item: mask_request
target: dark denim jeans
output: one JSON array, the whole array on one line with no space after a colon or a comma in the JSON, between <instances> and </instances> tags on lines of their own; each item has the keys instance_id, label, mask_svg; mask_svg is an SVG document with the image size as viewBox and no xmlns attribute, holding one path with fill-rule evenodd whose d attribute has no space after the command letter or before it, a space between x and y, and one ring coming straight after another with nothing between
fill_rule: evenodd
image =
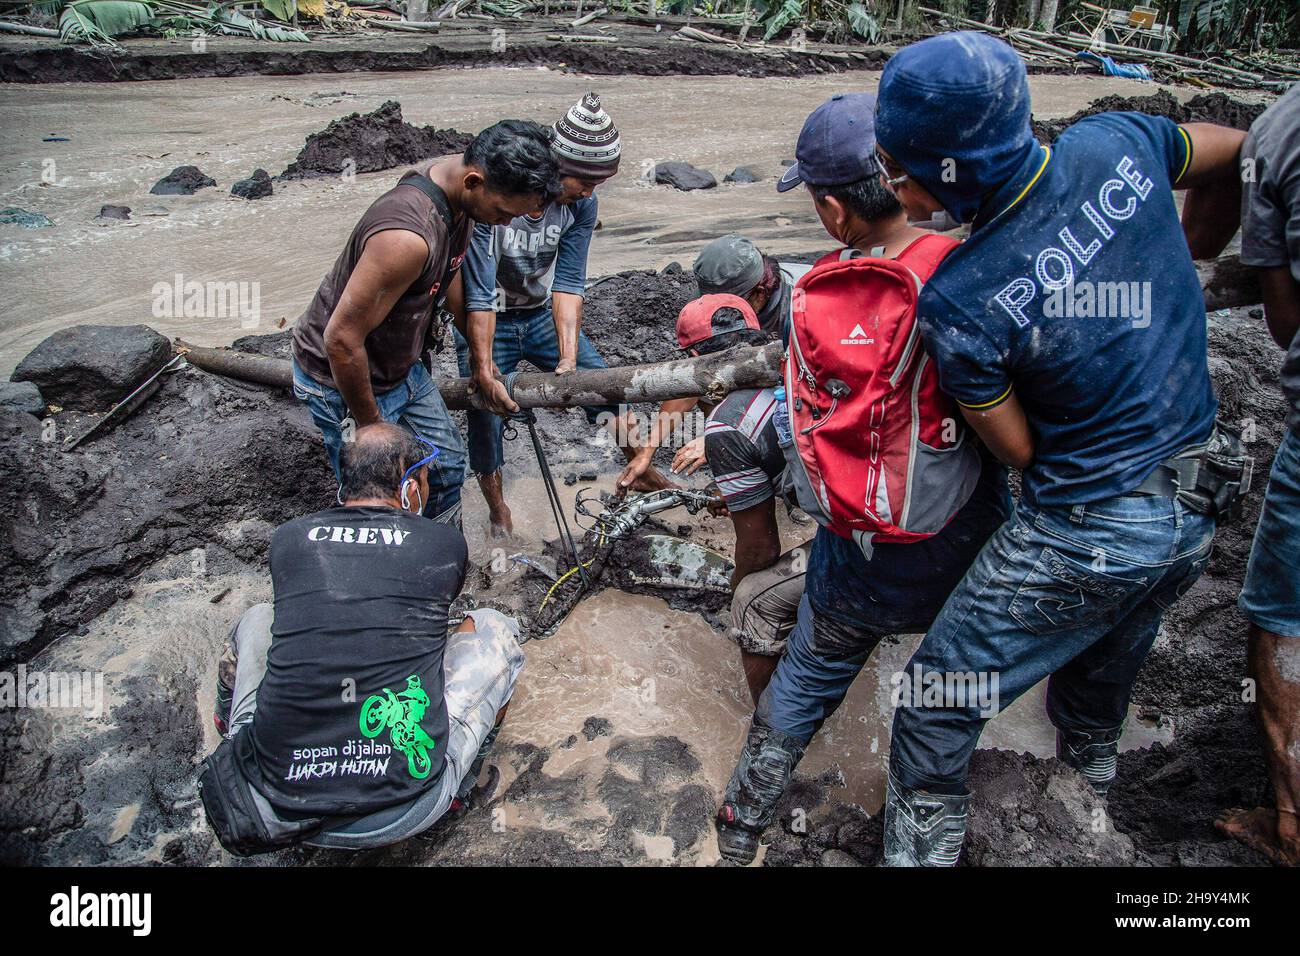
<instances>
[{"instance_id":1,"label":"dark denim jeans","mask_svg":"<svg viewBox=\"0 0 1300 956\"><path fill-rule=\"evenodd\" d=\"M465 454L460 432L452 420L439 391L422 363L416 361L402 384L375 397L384 421L400 423L439 448L439 455L429 466L428 476L430 500L424 504L423 515L432 518L442 516L451 523L458 523L461 491L465 475ZM341 426L349 414L342 396L336 389L317 382L300 369L295 362L293 368L295 396L307 406L315 422L322 432L326 449L337 478L339 472L339 455L343 442Z\"/></svg>"},{"instance_id":2,"label":"dark denim jeans","mask_svg":"<svg viewBox=\"0 0 1300 956\"><path fill-rule=\"evenodd\" d=\"M925 679L972 673L997 679L997 708L1003 708L1050 674L1046 707L1053 725L1062 730L1090 731L1118 728L1124 721L1136 675L1157 634L1164 612L1196 581L1208 561L1214 530L1214 520L1189 510L1173 498L1135 495L1114 498L1083 506L1035 509L1024 503L989 541L943 608L907 667L907 678L919 672ZM989 713L974 701L907 699L895 711L891 744L891 772L909 788L952 794L965 793L969 761Z\"/></svg>"},{"instance_id":3,"label":"dark denim jeans","mask_svg":"<svg viewBox=\"0 0 1300 956\"><path fill-rule=\"evenodd\" d=\"M755 715L756 723L790 736L806 746L823 724L837 709L874 648L890 632L853 627L826 614L817 614L805 593L799 605L796 625L789 637L783 657L759 700Z\"/></svg>"},{"instance_id":4,"label":"dark denim jeans","mask_svg":"<svg viewBox=\"0 0 1300 956\"><path fill-rule=\"evenodd\" d=\"M533 310L509 310L497 314L492 358L502 375L509 375L525 360L542 371L553 371L559 362L559 346L551 308L547 305ZM484 475L497 471L503 463L502 418L488 412L470 409L467 413L467 425L470 469L477 474ZM584 333L579 332L577 366L581 369L606 368L606 364ZM458 331L455 336L459 369L462 378L470 375L468 345ZM619 414L618 405L584 407L588 421L596 425L602 413Z\"/></svg>"}]
</instances>

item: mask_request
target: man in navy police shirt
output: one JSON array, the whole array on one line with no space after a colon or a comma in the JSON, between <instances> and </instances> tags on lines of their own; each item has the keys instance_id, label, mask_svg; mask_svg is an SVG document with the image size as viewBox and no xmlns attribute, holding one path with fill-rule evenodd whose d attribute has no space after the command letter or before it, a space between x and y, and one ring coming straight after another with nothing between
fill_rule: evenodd
<instances>
[{"instance_id":1,"label":"man in navy police shirt","mask_svg":"<svg viewBox=\"0 0 1300 956\"><path fill-rule=\"evenodd\" d=\"M914 220L938 214L972 224L970 239L948 257L922 291L918 313L926 348L938 365L942 387L958 401L967 420L999 459L1023 471L1023 495L1015 513L990 540L945 605L907 669L894 719L885 825L887 862L897 865L955 864L964 838L968 763L988 714L956 684L937 707L930 686L955 673L974 676L982 698L993 689L1002 708L1049 674L1047 711L1057 730L1057 753L1102 794L1109 788L1134 679L1167 609L1198 577L1209 555L1215 520L1185 505L1165 477L1176 455L1198 456L1214 430L1217 405L1207 368L1205 308L1191 256L1216 255L1237 230L1240 184L1236 166L1241 132L1131 113L1102 114L1078 122L1047 147L1031 136L1028 86L1023 63L1009 46L985 34L959 31L913 44L892 57L882 77L875 130L886 179ZM1181 227L1171 192L1189 188Z\"/></svg>"}]
</instances>

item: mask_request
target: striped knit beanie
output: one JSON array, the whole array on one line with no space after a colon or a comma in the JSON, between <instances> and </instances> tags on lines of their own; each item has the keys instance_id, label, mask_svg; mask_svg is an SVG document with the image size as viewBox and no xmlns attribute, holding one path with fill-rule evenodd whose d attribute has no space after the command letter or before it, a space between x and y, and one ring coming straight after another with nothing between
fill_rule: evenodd
<instances>
[{"instance_id":1,"label":"striped knit beanie","mask_svg":"<svg viewBox=\"0 0 1300 956\"><path fill-rule=\"evenodd\" d=\"M561 176L572 176L585 179L607 179L617 172L621 151L619 134L610 117L602 108L597 93L588 92L579 102L569 109L563 118L554 125L555 136L552 142L552 149L558 159Z\"/></svg>"}]
</instances>

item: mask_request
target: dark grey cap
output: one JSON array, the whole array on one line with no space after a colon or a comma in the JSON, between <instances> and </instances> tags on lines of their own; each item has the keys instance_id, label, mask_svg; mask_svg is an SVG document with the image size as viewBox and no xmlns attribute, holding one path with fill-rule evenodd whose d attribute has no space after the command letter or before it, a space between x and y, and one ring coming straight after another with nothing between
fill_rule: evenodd
<instances>
[{"instance_id":1,"label":"dark grey cap","mask_svg":"<svg viewBox=\"0 0 1300 956\"><path fill-rule=\"evenodd\" d=\"M699 254L692 267L702 294L728 294L744 296L756 287L762 279L764 271L762 255L750 240L738 235L727 235L710 242Z\"/></svg>"}]
</instances>

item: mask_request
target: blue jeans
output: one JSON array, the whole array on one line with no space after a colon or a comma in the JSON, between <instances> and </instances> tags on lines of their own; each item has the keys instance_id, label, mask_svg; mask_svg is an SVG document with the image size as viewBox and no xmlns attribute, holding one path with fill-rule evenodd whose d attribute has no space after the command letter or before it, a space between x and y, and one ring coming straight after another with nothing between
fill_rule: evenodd
<instances>
[{"instance_id":1,"label":"blue jeans","mask_svg":"<svg viewBox=\"0 0 1300 956\"><path fill-rule=\"evenodd\" d=\"M1061 730L1088 731L1115 729L1123 725L1136 675L1156 636L1164 613L1200 576L1210 555L1215 522L1168 497L1133 495L1085 505L1034 508L1024 502L987 543L932 625L905 671L904 686L913 688L894 712L890 770L905 787L947 794L965 794L969 761L990 711L968 694L925 699L911 678L919 672L923 683L973 674L995 688L995 709L1003 709L1049 674L1047 713L1053 724Z\"/></svg>"},{"instance_id":2,"label":"blue jeans","mask_svg":"<svg viewBox=\"0 0 1300 956\"><path fill-rule=\"evenodd\" d=\"M1245 584L1238 603L1242 611L1257 628L1288 637L1300 637L1300 547L1300 431L1290 430L1283 439L1275 455L1247 569Z\"/></svg>"},{"instance_id":3,"label":"blue jeans","mask_svg":"<svg viewBox=\"0 0 1300 956\"><path fill-rule=\"evenodd\" d=\"M807 745L822 725L837 709L874 648L889 631L877 631L853 626L813 609L808 596L804 594L799 604L796 624L789 637L784 654L759 700L755 715L756 723L786 734Z\"/></svg>"},{"instance_id":4,"label":"blue jeans","mask_svg":"<svg viewBox=\"0 0 1300 956\"><path fill-rule=\"evenodd\" d=\"M433 443L439 450L439 455L428 467L429 499L422 511L426 517L443 519L451 523L458 523L461 491L465 474L465 454L460 432L452 420L439 391L422 363L416 361L402 384L388 391L374 395L381 415L386 422L400 423L415 434ZM339 477L339 454L343 443L342 422L350 416L342 396L336 389L315 381L293 363L294 395L306 405L320 430L335 474Z\"/></svg>"},{"instance_id":5,"label":"blue jeans","mask_svg":"<svg viewBox=\"0 0 1300 956\"><path fill-rule=\"evenodd\" d=\"M511 374L524 359L540 370L553 372L559 361L559 346L551 308L547 305L533 310L509 310L497 314L492 358L502 375ZM469 410L467 414L467 424L470 468L477 474L484 475L497 471L503 463L502 419L494 414L479 410ZM576 366L581 369L606 368L606 364L584 333L579 332ZM462 378L470 375L468 344L457 331L456 338L458 365ZM584 407L588 422L596 425L602 414L618 415L618 405Z\"/></svg>"}]
</instances>

